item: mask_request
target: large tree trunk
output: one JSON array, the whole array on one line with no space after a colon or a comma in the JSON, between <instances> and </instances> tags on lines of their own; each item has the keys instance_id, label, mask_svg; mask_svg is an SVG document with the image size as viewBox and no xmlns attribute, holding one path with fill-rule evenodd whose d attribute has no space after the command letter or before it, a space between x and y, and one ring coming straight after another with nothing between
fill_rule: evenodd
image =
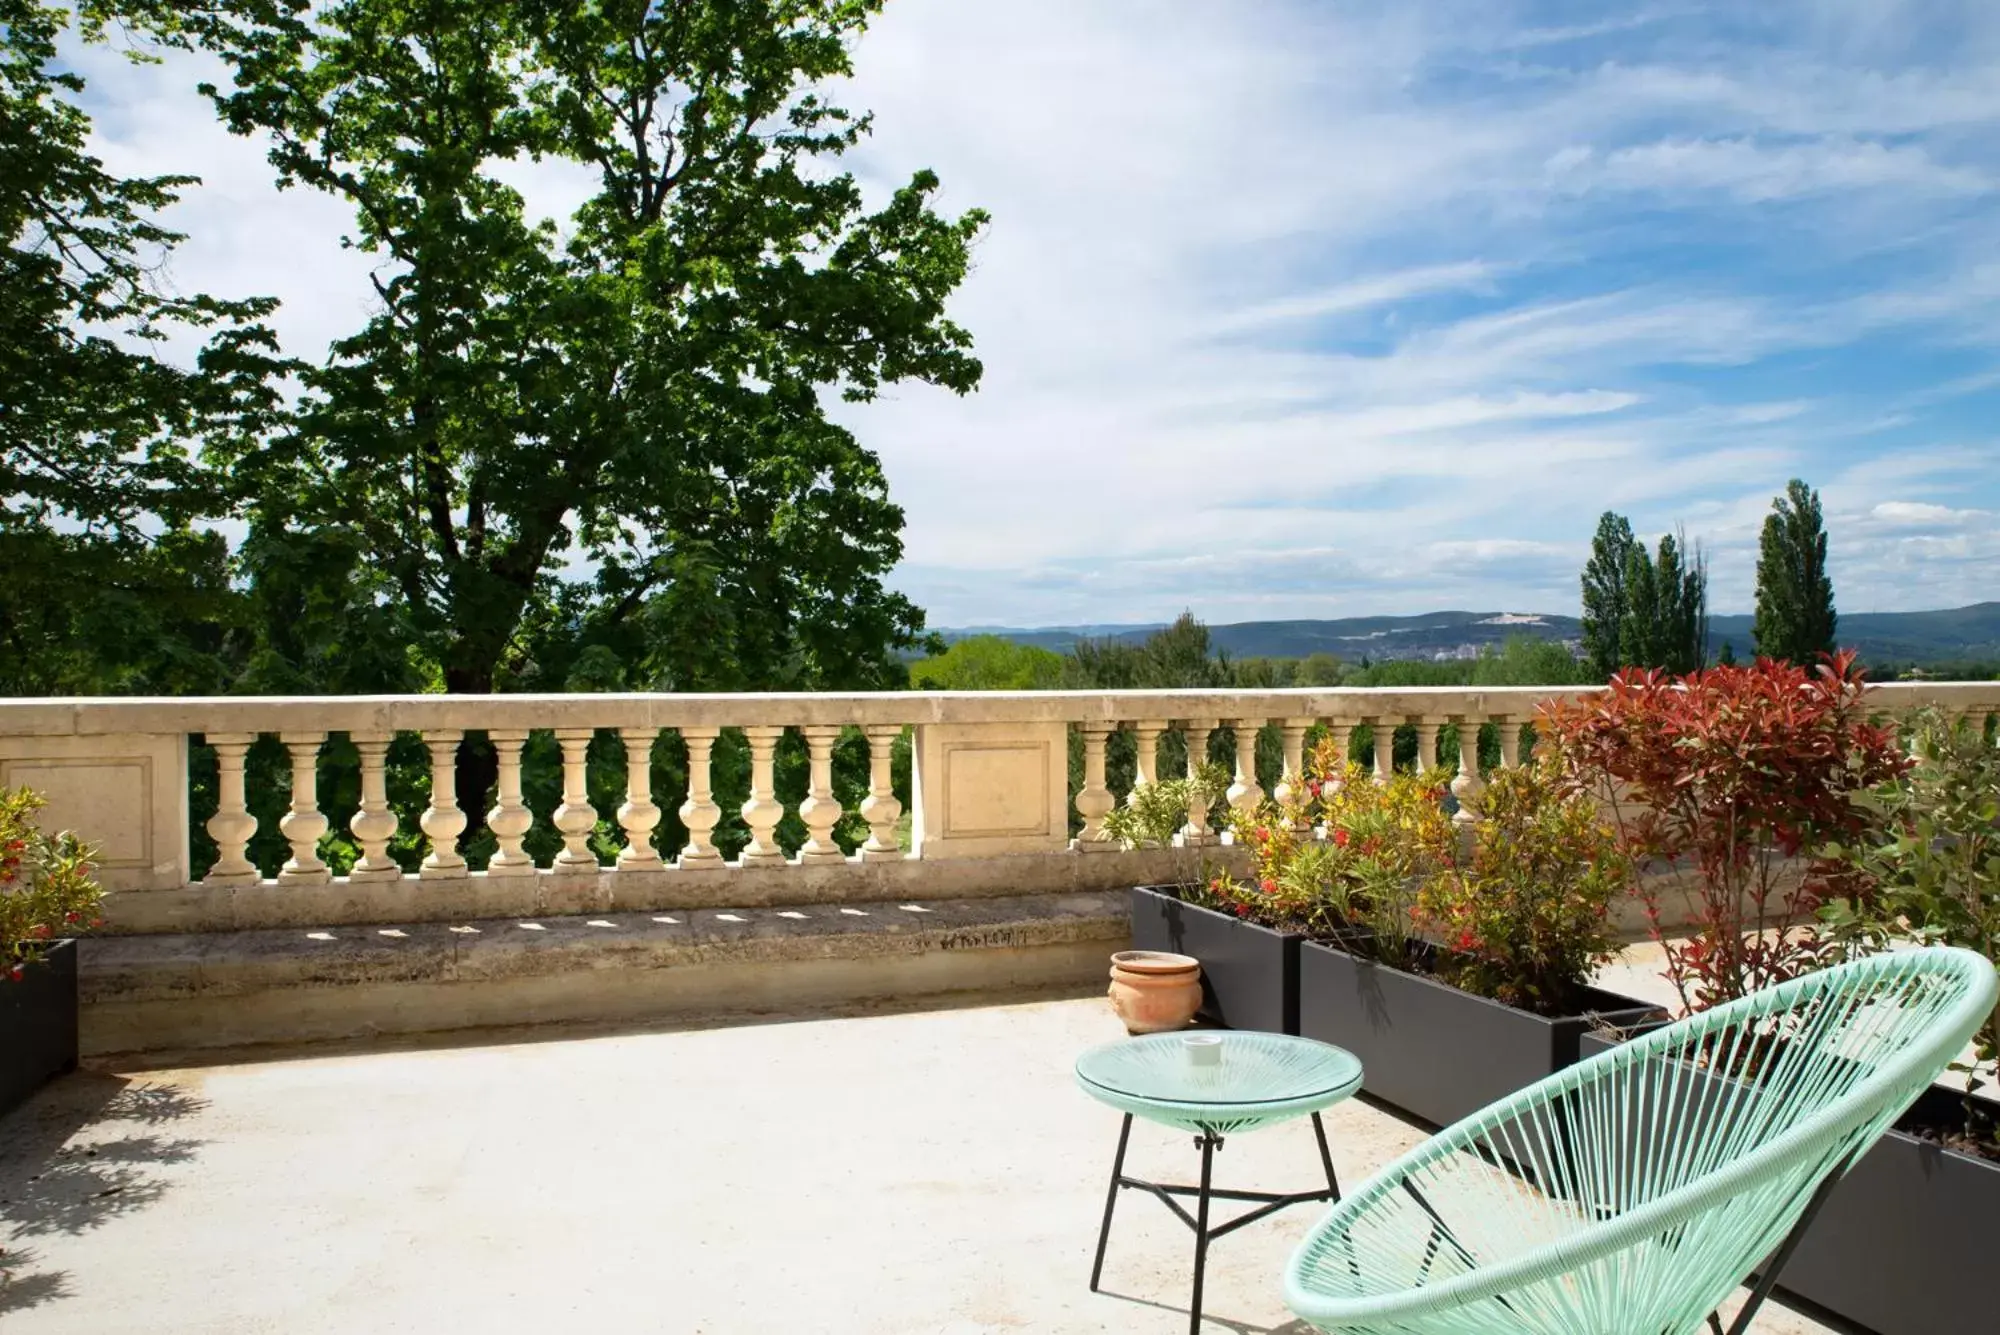
<instances>
[{"instance_id":1,"label":"large tree trunk","mask_svg":"<svg viewBox=\"0 0 2000 1335\"><path fill-rule=\"evenodd\" d=\"M457 802L468 818L463 838L468 843L485 829L490 796L498 777L497 755L491 743L483 737L469 737L459 746L455 768L455 793ZM445 675L447 690L453 694L492 694L492 674L487 670L446 668Z\"/></svg>"}]
</instances>

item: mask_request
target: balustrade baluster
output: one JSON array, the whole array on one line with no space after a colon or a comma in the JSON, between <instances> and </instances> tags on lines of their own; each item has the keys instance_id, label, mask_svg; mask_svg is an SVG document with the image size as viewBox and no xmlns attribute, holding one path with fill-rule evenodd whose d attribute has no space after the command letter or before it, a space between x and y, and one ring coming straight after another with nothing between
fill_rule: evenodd
<instances>
[{"instance_id":1,"label":"balustrade baluster","mask_svg":"<svg viewBox=\"0 0 2000 1335\"><path fill-rule=\"evenodd\" d=\"M1438 741L1442 724L1433 720L1421 720L1414 725L1417 747L1415 769L1420 773L1439 767Z\"/></svg>"},{"instance_id":2,"label":"balustrade baluster","mask_svg":"<svg viewBox=\"0 0 2000 1335\"><path fill-rule=\"evenodd\" d=\"M563 778L562 802L553 814L553 824L563 837L565 847L554 856L552 870L565 873L596 872L600 866L597 856L589 846L589 839L596 826L597 813L588 800L587 779L587 754L594 730L587 728L562 728L553 731L561 751Z\"/></svg>"},{"instance_id":3,"label":"balustrade baluster","mask_svg":"<svg viewBox=\"0 0 2000 1335\"><path fill-rule=\"evenodd\" d=\"M679 731L688 751L688 795L678 812L689 833L688 843L678 856L678 864L682 870L716 870L727 864L712 842L712 834L722 814L712 792L712 750L720 730L712 727L682 727Z\"/></svg>"},{"instance_id":4,"label":"balustrade baluster","mask_svg":"<svg viewBox=\"0 0 2000 1335\"><path fill-rule=\"evenodd\" d=\"M743 729L751 753L751 781L750 796L740 809L752 837L739 856L742 866L783 865L787 859L775 836L775 830L783 815L783 807L775 798L774 761L775 748L784 730L778 726L751 726Z\"/></svg>"},{"instance_id":5,"label":"balustrade baluster","mask_svg":"<svg viewBox=\"0 0 2000 1335\"><path fill-rule=\"evenodd\" d=\"M1236 756L1234 781L1227 790L1226 796L1232 812L1247 821L1264 801L1265 795L1256 777L1256 748L1258 732L1263 720L1237 719L1232 722Z\"/></svg>"},{"instance_id":6,"label":"balustrade baluster","mask_svg":"<svg viewBox=\"0 0 2000 1335\"><path fill-rule=\"evenodd\" d=\"M808 795L799 807L799 814L808 831L808 838L801 847L798 860L802 865L842 863L847 859L834 838L834 828L842 813L842 807L835 797L832 785L832 753L842 729L832 725L809 725L800 729L808 749L809 767Z\"/></svg>"},{"instance_id":7,"label":"balustrade baluster","mask_svg":"<svg viewBox=\"0 0 2000 1335\"><path fill-rule=\"evenodd\" d=\"M1346 767L1352 762L1352 744L1353 724L1343 721L1335 720L1329 724L1329 732L1337 762L1336 769L1325 778L1325 784L1336 792L1345 786L1346 778Z\"/></svg>"},{"instance_id":8,"label":"balustrade baluster","mask_svg":"<svg viewBox=\"0 0 2000 1335\"><path fill-rule=\"evenodd\" d=\"M897 826L902 810L900 801L894 796L892 766L894 745L903 730L897 725L873 725L864 729L870 747L870 790L860 809L860 815L870 826L870 836L859 853L863 861L900 861L904 856L899 840Z\"/></svg>"},{"instance_id":9,"label":"balustrade baluster","mask_svg":"<svg viewBox=\"0 0 2000 1335\"><path fill-rule=\"evenodd\" d=\"M1400 720L1378 717L1370 721L1374 763L1374 782L1379 785L1387 785L1394 774L1394 748L1395 732Z\"/></svg>"},{"instance_id":10,"label":"balustrade baluster","mask_svg":"<svg viewBox=\"0 0 2000 1335\"><path fill-rule=\"evenodd\" d=\"M1220 838L1208 823L1208 809L1211 796L1199 790L1199 770L1207 763L1208 738L1219 723L1214 719L1184 720L1183 729L1187 746L1186 771L1192 790L1189 795L1188 820L1181 833L1182 846L1191 848L1215 845Z\"/></svg>"},{"instance_id":11,"label":"balustrade baluster","mask_svg":"<svg viewBox=\"0 0 2000 1335\"><path fill-rule=\"evenodd\" d=\"M1304 835L1310 832L1310 822L1303 814L1306 797L1304 770L1304 740L1313 723L1313 719L1285 718L1281 723L1283 761L1281 776L1271 795L1282 809L1294 802L1300 803L1299 813L1292 822L1295 833Z\"/></svg>"},{"instance_id":12,"label":"balustrade baluster","mask_svg":"<svg viewBox=\"0 0 2000 1335\"><path fill-rule=\"evenodd\" d=\"M1084 779L1075 801L1076 809L1083 819L1083 826L1070 846L1080 852L1114 851L1118 846L1103 828L1103 820L1118 804L1107 786L1105 766L1107 739L1117 726L1111 722L1086 722L1078 725L1083 740L1084 756Z\"/></svg>"},{"instance_id":13,"label":"balustrade baluster","mask_svg":"<svg viewBox=\"0 0 2000 1335\"><path fill-rule=\"evenodd\" d=\"M358 809L349 822L349 829L363 852L348 872L350 881L398 880L402 875L401 868L388 852L388 846L400 823L388 803L386 788L386 754L393 735L387 733L349 733L360 759L360 800Z\"/></svg>"},{"instance_id":14,"label":"balustrade baluster","mask_svg":"<svg viewBox=\"0 0 2000 1335\"><path fill-rule=\"evenodd\" d=\"M218 759L217 810L204 827L217 844L218 856L204 880L205 884L229 884L256 883L260 878L257 867L246 858L247 845L259 825L247 808L244 791L244 758L258 735L251 733L206 735L206 742L215 750Z\"/></svg>"},{"instance_id":15,"label":"balustrade baluster","mask_svg":"<svg viewBox=\"0 0 2000 1335\"><path fill-rule=\"evenodd\" d=\"M278 872L277 881L286 885L323 884L331 879L331 871L317 853L317 844L331 824L317 804L317 760L326 732L281 732L280 741L286 746L291 766L291 793L288 811L278 824L291 847L291 855Z\"/></svg>"},{"instance_id":16,"label":"balustrade baluster","mask_svg":"<svg viewBox=\"0 0 2000 1335\"><path fill-rule=\"evenodd\" d=\"M1128 803L1132 801L1138 787L1158 782L1157 767L1157 748L1160 735L1169 726L1165 720L1141 720L1133 724L1135 739L1135 773L1134 794L1128 794Z\"/></svg>"},{"instance_id":17,"label":"balustrade baluster","mask_svg":"<svg viewBox=\"0 0 2000 1335\"><path fill-rule=\"evenodd\" d=\"M1456 719L1458 738L1458 760L1457 775L1451 783L1451 791L1460 805L1453 819L1459 826L1471 826L1478 818L1477 804L1485 786L1479 768L1480 721L1468 716L1460 716Z\"/></svg>"},{"instance_id":18,"label":"balustrade baluster","mask_svg":"<svg viewBox=\"0 0 2000 1335\"><path fill-rule=\"evenodd\" d=\"M1502 766L1510 769L1519 767L1524 725L1513 720L1503 719L1496 723Z\"/></svg>"},{"instance_id":19,"label":"balustrade baluster","mask_svg":"<svg viewBox=\"0 0 2000 1335\"><path fill-rule=\"evenodd\" d=\"M662 818L662 812L651 796L651 751L659 730L652 728L626 728L619 731L625 749L627 764L627 795L615 814L626 836L626 843L617 856L616 865L620 871L657 871L665 869L662 856L653 844L653 832Z\"/></svg>"},{"instance_id":20,"label":"balustrade baluster","mask_svg":"<svg viewBox=\"0 0 2000 1335\"><path fill-rule=\"evenodd\" d=\"M488 814L488 825L495 835L497 850L488 861L487 874L491 877L534 875L536 869L532 857L524 851L523 840L533 825L533 814L524 801L521 788L521 750L529 735L526 730L489 730L488 737L495 749L498 767L496 805Z\"/></svg>"},{"instance_id":21,"label":"balustrade baluster","mask_svg":"<svg viewBox=\"0 0 2000 1335\"><path fill-rule=\"evenodd\" d=\"M429 848L419 867L419 877L426 879L453 879L467 876L469 869L456 844L469 822L467 814L458 804L456 793L456 763L463 732L456 730L426 730L424 739L431 763L430 799L418 822L429 842Z\"/></svg>"}]
</instances>

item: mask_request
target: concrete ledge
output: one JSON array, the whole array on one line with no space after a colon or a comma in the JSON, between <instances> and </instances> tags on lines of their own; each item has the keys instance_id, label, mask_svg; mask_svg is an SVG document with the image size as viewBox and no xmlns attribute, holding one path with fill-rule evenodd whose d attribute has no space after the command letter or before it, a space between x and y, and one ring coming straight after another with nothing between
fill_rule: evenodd
<instances>
[{"instance_id":1,"label":"concrete ledge","mask_svg":"<svg viewBox=\"0 0 2000 1335\"><path fill-rule=\"evenodd\" d=\"M1121 891L1087 893L679 912L489 920L463 923L87 939L82 953L83 1047L92 1057L313 1042L538 1024L709 1018L807 1011L829 1005L1102 986L1109 954L1130 940L1126 898Z\"/></svg>"},{"instance_id":2,"label":"concrete ledge","mask_svg":"<svg viewBox=\"0 0 2000 1335\"><path fill-rule=\"evenodd\" d=\"M545 914L697 910L705 908L861 904L907 898L962 899L990 896L1087 893L1179 880L1202 861L1176 849L1079 853L1066 850L972 858L905 858L898 861L718 868L714 870L634 872L606 868L578 873L541 870L532 876L493 878L481 872L458 878L353 882L343 877L318 886L281 885L273 881L240 886L189 885L182 889L115 892L104 901L109 932L121 934L233 932L249 929L454 922ZM1219 847L1205 850L1207 864L1241 874L1248 866L1246 849Z\"/></svg>"}]
</instances>

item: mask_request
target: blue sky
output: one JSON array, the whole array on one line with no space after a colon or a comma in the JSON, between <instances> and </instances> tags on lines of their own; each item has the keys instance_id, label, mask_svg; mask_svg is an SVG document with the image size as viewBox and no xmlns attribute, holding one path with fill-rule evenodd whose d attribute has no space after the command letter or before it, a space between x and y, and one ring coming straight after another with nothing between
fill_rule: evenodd
<instances>
[{"instance_id":1,"label":"blue sky","mask_svg":"<svg viewBox=\"0 0 2000 1335\"><path fill-rule=\"evenodd\" d=\"M995 216L953 313L974 332L988 378L968 400L910 385L842 415L881 456L910 524L898 583L945 625L1150 621L1190 608L1212 621L1469 608L1570 612L1597 513L1615 507L1647 535L1682 525L1709 550L1714 609L1749 609L1757 525L1786 478L1802 475L1823 491L1839 604L1850 611L1948 606L2000 596L2000 245L2000 5L1869 3L1684 6L1198 3L1194 0L893 0L860 46L848 104L875 110L878 130L851 165L877 191L933 166L952 208L981 205ZM259 149L215 130L184 62L142 73L99 68L100 150L122 170L193 170L208 181L173 220L197 236L175 265L184 287L282 296L287 344L305 352L352 325L368 301L365 258L334 249L348 219L334 203L270 189ZM573 173L526 166L509 174L537 206L561 214L583 186Z\"/></svg>"}]
</instances>

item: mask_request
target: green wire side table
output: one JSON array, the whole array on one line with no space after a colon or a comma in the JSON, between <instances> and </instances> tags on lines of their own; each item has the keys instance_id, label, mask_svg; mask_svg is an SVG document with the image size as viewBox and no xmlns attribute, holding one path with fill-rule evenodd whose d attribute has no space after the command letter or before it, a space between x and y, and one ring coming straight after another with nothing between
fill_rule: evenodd
<instances>
[{"instance_id":1,"label":"green wire side table","mask_svg":"<svg viewBox=\"0 0 2000 1335\"><path fill-rule=\"evenodd\" d=\"M1354 1093L1362 1083L1362 1063L1347 1051L1308 1039L1248 1031L1199 1031L1158 1034L1104 1045L1084 1053L1075 1064L1076 1077L1084 1092L1124 1113L1089 1287L1097 1292L1116 1203L1121 1189L1136 1188L1156 1196L1195 1233L1195 1249L1190 1331L1199 1332L1206 1253L1211 1241L1290 1205L1341 1199L1320 1112ZM1306 1192L1276 1193L1217 1188L1212 1185L1213 1157L1226 1134L1249 1131L1302 1116L1311 1116L1327 1187ZM1134 1116L1195 1134L1195 1146L1202 1152L1199 1186L1159 1183L1126 1176L1123 1165ZM1211 1200L1255 1203L1257 1207L1211 1229L1209 1220ZM1176 1197L1195 1197L1192 1216Z\"/></svg>"}]
</instances>

